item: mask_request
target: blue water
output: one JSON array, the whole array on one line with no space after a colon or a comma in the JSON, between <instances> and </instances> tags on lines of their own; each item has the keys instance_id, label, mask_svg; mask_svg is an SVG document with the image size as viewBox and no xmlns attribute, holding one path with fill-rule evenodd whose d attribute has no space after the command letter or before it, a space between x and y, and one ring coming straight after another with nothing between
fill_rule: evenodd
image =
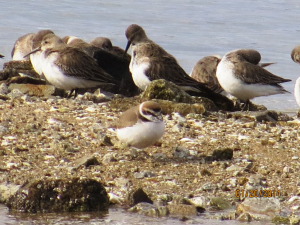
<instances>
[{"instance_id":1,"label":"blue water","mask_svg":"<svg viewBox=\"0 0 300 225\"><path fill-rule=\"evenodd\" d=\"M49 1L17 0L15 1L0 2L0 27L1 33L0 50L6 57L0 64L1 68L3 62L10 60L10 53L16 39L20 36L30 32L36 32L40 29L53 29L59 36L74 35L88 41L97 36L105 36L110 37L114 45L126 47L125 29L132 23L136 23L144 27L149 37L158 43L177 58L182 67L189 73L196 62L202 57L213 54L223 55L227 52L239 48L252 48L261 52L263 62L277 62L267 69L280 76L294 80L283 85L288 91L293 92L294 82L300 74L300 67L291 60L290 53L293 48L300 43L300 36L299 27L300 15L299 10L300 2L296 0L292 1L269 0L261 1L240 1L236 0L230 1L178 1L135 1L131 0L123 1L98 1L94 0L80 1ZM275 109L285 111L296 111L298 107L292 94L286 94L258 98L253 101L265 105L270 109Z\"/></svg>"},{"instance_id":2,"label":"blue water","mask_svg":"<svg viewBox=\"0 0 300 225\"><path fill-rule=\"evenodd\" d=\"M155 41L176 57L181 66L189 73L196 62L202 57L213 54L223 55L227 52L239 48L252 48L257 50L261 53L263 62L277 62L268 68L273 73L286 78L292 79L293 81L282 85L291 93L287 94L256 98L255 103L263 104L269 108L289 112L296 112L298 108L292 93L295 81L300 74L300 65L295 64L291 59L290 54L293 48L300 43L300 32L299 28L300 14L300 1L296 0L285 1L281 0L247 1L233 0L229 1L215 0L160 1L156 0L138 1L129 0L123 1L99 0L73 1L68 0L52 1L16 0L12 1L0 1L0 52L7 57L0 61L0 68L3 63L10 60L10 53L16 39L22 35L42 29L52 29L58 36L73 35L88 41L97 36L105 36L110 38L114 45L125 47L127 41L124 34L126 27L133 23L139 24L146 30L148 37Z\"/></svg>"}]
</instances>

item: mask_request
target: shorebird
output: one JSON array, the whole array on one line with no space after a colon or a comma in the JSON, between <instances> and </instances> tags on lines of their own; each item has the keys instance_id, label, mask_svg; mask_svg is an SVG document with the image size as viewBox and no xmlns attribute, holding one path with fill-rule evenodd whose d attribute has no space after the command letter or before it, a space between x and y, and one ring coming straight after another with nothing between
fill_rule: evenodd
<instances>
[{"instance_id":1,"label":"shorebird","mask_svg":"<svg viewBox=\"0 0 300 225\"><path fill-rule=\"evenodd\" d=\"M259 53L255 50L251 49L239 49L230 52L225 55L222 59L218 65L216 74L219 82L222 88L228 93L232 95L245 102L243 109L247 106L249 110L250 99L261 96L265 96L288 92L279 84L290 81L290 79L285 79L271 73L260 66L259 63L261 57Z\"/></svg>"},{"instance_id":2,"label":"shorebird","mask_svg":"<svg viewBox=\"0 0 300 225\"><path fill-rule=\"evenodd\" d=\"M31 54L30 55L30 60L33 67L36 72L43 78L44 78L44 76L42 70L42 60L41 51L38 51ZM40 30L40 31L36 33L32 40L31 51L32 51L40 46L43 39L45 35L50 34L54 34L54 32L50 30Z\"/></svg>"},{"instance_id":3,"label":"shorebird","mask_svg":"<svg viewBox=\"0 0 300 225\"><path fill-rule=\"evenodd\" d=\"M96 47L101 48L114 54L120 56L128 58L129 62L131 60L131 56L129 54L125 53L125 50L117 46L113 46L111 40L109 38L105 37L96 37L89 43L92 45Z\"/></svg>"},{"instance_id":4,"label":"shorebird","mask_svg":"<svg viewBox=\"0 0 300 225\"><path fill-rule=\"evenodd\" d=\"M69 46L77 48L83 51L89 55L93 57L94 57L94 53L97 49L90 44L79 38L75 36L66 36L62 38L63 42L67 44Z\"/></svg>"},{"instance_id":5,"label":"shorebird","mask_svg":"<svg viewBox=\"0 0 300 225\"><path fill-rule=\"evenodd\" d=\"M62 89L67 90L71 90L69 97L70 97L74 90L75 92L75 98L77 95L78 89L87 88L97 87L101 85L113 85L115 81L112 76L107 73L102 69L98 65L95 59L79 49L67 46L59 37L53 34L47 34L43 39L40 46L28 54L32 54L41 51L41 63L42 71L47 81L56 87Z\"/></svg>"},{"instance_id":6,"label":"shorebird","mask_svg":"<svg viewBox=\"0 0 300 225\"><path fill-rule=\"evenodd\" d=\"M32 39L34 38L35 34L36 33L28 33L18 38L15 43L11 53L12 60L27 60L29 59L29 55L25 58L23 57L33 50L32 49Z\"/></svg>"},{"instance_id":7,"label":"shorebird","mask_svg":"<svg viewBox=\"0 0 300 225\"><path fill-rule=\"evenodd\" d=\"M204 57L197 62L193 68L191 73L190 76L199 82L202 83L206 84L206 86L218 93L219 93L226 95L228 95L220 85L218 80L216 76L216 73L217 67L222 58L220 57L222 56L215 55L211 55L213 56L208 56ZM260 59L260 55L257 55L258 62L256 64L262 67L266 67L275 63L259 63Z\"/></svg>"},{"instance_id":8,"label":"shorebird","mask_svg":"<svg viewBox=\"0 0 300 225\"><path fill-rule=\"evenodd\" d=\"M137 106L131 108L126 111L120 116L117 126L117 136L120 141L127 144L128 146L137 148L142 149L154 144L155 142L163 136L165 127L164 122L162 118L161 112L161 108L159 104L153 101L146 101Z\"/></svg>"},{"instance_id":9,"label":"shorebird","mask_svg":"<svg viewBox=\"0 0 300 225\"><path fill-rule=\"evenodd\" d=\"M220 56L206 56L201 59L197 62L193 68L191 73L190 76L199 82L202 83L206 84L207 86L208 87L218 93L220 93L225 92L223 88L220 85L216 76L216 72L218 63L222 60Z\"/></svg>"},{"instance_id":10,"label":"shorebird","mask_svg":"<svg viewBox=\"0 0 300 225\"><path fill-rule=\"evenodd\" d=\"M222 104L226 103L230 109L233 105L232 102L225 97L215 92L207 87L203 84L198 82L187 74L172 55L167 52L160 46L148 38L143 28L136 24L132 24L126 29L125 34L128 41L125 51L126 53L131 45L132 55L130 65L130 69L134 82L140 89L144 91L150 82L157 79L164 79L173 82L187 92L196 95L212 99L215 103L222 102Z\"/></svg>"},{"instance_id":11,"label":"shorebird","mask_svg":"<svg viewBox=\"0 0 300 225\"><path fill-rule=\"evenodd\" d=\"M85 52L94 58L98 64L102 69L113 77L114 77L115 81L118 81L118 85L115 86L113 92L116 93L121 94L125 96L131 97L139 93L138 89L134 83L131 74L129 70L130 57L124 57L124 49L120 55L120 53L116 53L113 49L109 50L90 44L79 38L74 36L67 36L62 39L67 45L72 47L77 48ZM111 43L109 39L107 40Z\"/></svg>"}]
</instances>

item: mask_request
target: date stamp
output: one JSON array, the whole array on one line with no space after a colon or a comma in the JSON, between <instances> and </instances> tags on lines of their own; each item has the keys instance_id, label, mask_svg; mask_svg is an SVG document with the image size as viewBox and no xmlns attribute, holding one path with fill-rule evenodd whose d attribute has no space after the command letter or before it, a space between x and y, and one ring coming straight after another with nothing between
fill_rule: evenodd
<instances>
[{"instance_id":1,"label":"date stamp","mask_svg":"<svg viewBox=\"0 0 300 225\"><path fill-rule=\"evenodd\" d=\"M239 198L247 198L245 197L254 198L267 198L276 197L280 197L280 190L267 190L269 189L261 190L256 190L258 189L252 190L244 190L236 189L236 197Z\"/></svg>"}]
</instances>

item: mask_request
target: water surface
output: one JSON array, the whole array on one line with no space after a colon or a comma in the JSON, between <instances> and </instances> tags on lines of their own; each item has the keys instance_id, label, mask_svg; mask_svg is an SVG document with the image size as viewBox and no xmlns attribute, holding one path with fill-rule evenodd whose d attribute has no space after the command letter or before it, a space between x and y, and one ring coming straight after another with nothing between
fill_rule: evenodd
<instances>
[{"instance_id":1,"label":"water surface","mask_svg":"<svg viewBox=\"0 0 300 225\"><path fill-rule=\"evenodd\" d=\"M292 94L295 81L300 74L300 65L295 64L291 59L290 54L293 48L300 43L300 36L299 27L300 15L299 10L300 4L299 0L282 1L284 0L244 1L234 0L230 1L212 0L197 1L193 0L181 1L177 0L169 1L148 0L144 1L123 0L116 1L106 0L100 1L96 0L76 1L65 0L57 1L14 0L14 1L0 1L0 28L1 32L0 43L0 52L6 56L4 60L0 60L0 68L3 63L10 60L10 53L14 43L17 38L27 33L36 32L41 29L52 29L58 36L73 35L88 41L97 36L105 36L110 38L115 45L125 48L126 40L124 33L128 25L136 23L142 26L146 31L149 37L159 44L176 57L181 66L189 73L196 62L201 58L208 55L223 55L227 52L239 48L252 48L257 50L261 53L263 62L277 62L268 68L270 71L280 76L294 80L283 85L291 93L287 94L256 98L255 103L263 104L269 108L294 113L299 109ZM0 210L2 219L11 225L10 219L3 207Z\"/></svg>"}]
</instances>

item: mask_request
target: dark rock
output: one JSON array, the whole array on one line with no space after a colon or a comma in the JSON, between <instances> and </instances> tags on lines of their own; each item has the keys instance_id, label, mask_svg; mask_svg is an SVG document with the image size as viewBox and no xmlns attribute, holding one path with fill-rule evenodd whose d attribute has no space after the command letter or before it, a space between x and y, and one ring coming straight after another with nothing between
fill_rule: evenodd
<instances>
[{"instance_id":1,"label":"dark rock","mask_svg":"<svg viewBox=\"0 0 300 225\"><path fill-rule=\"evenodd\" d=\"M105 134L103 133L99 133L98 136L98 138L100 142L100 146L113 146L113 143L111 142L111 138Z\"/></svg>"},{"instance_id":2,"label":"dark rock","mask_svg":"<svg viewBox=\"0 0 300 225\"><path fill-rule=\"evenodd\" d=\"M269 122L284 121L288 121L292 120L292 118L286 114L279 112L273 111L273 110L271 111L266 111L258 113L255 117L258 122L264 122L262 121Z\"/></svg>"},{"instance_id":3,"label":"dark rock","mask_svg":"<svg viewBox=\"0 0 300 225\"><path fill-rule=\"evenodd\" d=\"M233 149L227 148L223 149L219 149L213 150L212 156L214 159L215 160L231 160L233 157Z\"/></svg>"},{"instance_id":4,"label":"dark rock","mask_svg":"<svg viewBox=\"0 0 300 225\"><path fill-rule=\"evenodd\" d=\"M153 204L153 202L144 191L142 188L137 188L139 189L135 190L130 193L129 194L128 198L130 206L131 205L135 205L141 202L146 202L152 204Z\"/></svg>"},{"instance_id":5,"label":"dark rock","mask_svg":"<svg viewBox=\"0 0 300 225\"><path fill-rule=\"evenodd\" d=\"M184 91L179 87L173 83L162 79L158 79L153 81L148 85L146 89L142 94L142 99L148 100L155 99L159 99L166 100L174 102L189 103L194 103L194 101L191 96Z\"/></svg>"},{"instance_id":6,"label":"dark rock","mask_svg":"<svg viewBox=\"0 0 300 225\"><path fill-rule=\"evenodd\" d=\"M43 180L36 180L22 186L9 200L7 204L10 210L17 211L34 213L41 212L45 213L54 212L76 212L99 211L104 211L108 210L109 202L109 198L103 185L97 181L90 179L82 179L78 178L68 179L55 179L43 178Z\"/></svg>"},{"instance_id":7,"label":"dark rock","mask_svg":"<svg viewBox=\"0 0 300 225\"><path fill-rule=\"evenodd\" d=\"M191 113L198 114L204 114L206 111L206 107L205 109L204 105L197 103L193 104L183 103L176 103L171 101L163 100L158 100L160 99L156 100L161 106L162 112L164 114L172 114L173 112L177 112L182 116L186 116L186 115Z\"/></svg>"},{"instance_id":8,"label":"dark rock","mask_svg":"<svg viewBox=\"0 0 300 225\"><path fill-rule=\"evenodd\" d=\"M31 77L37 78L41 78L40 77L34 70L29 60L21 60L19 61L11 61L4 63L2 72L1 70L0 73L0 80L5 80L14 77L19 77L21 73Z\"/></svg>"}]
</instances>

